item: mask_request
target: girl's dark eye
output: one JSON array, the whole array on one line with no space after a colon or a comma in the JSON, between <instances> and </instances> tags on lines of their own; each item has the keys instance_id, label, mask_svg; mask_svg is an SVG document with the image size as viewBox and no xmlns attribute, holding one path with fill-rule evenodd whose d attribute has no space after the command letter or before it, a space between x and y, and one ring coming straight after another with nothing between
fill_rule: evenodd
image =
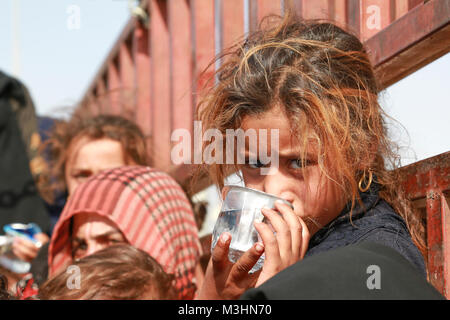
<instances>
[{"instance_id":1,"label":"girl's dark eye","mask_svg":"<svg viewBox=\"0 0 450 320\"><path fill-rule=\"evenodd\" d=\"M83 171L78 171L72 174L72 176L76 179L80 180L89 178L92 174L92 172L88 170L81 170Z\"/></svg>"},{"instance_id":2,"label":"girl's dark eye","mask_svg":"<svg viewBox=\"0 0 450 320\"><path fill-rule=\"evenodd\" d=\"M73 257L77 257L78 256L83 252L87 250L87 244L83 242L81 243L75 244L73 245L72 254Z\"/></svg>"},{"instance_id":3,"label":"girl's dark eye","mask_svg":"<svg viewBox=\"0 0 450 320\"><path fill-rule=\"evenodd\" d=\"M123 243L124 241L117 239L110 239L107 241L111 244L116 244Z\"/></svg>"},{"instance_id":4,"label":"girl's dark eye","mask_svg":"<svg viewBox=\"0 0 450 320\"><path fill-rule=\"evenodd\" d=\"M246 159L246 163L250 168L257 169L261 168L265 166L265 164L264 164L258 160L255 161L254 159L248 160L250 159Z\"/></svg>"},{"instance_id":5,"label":"girl's dark eye","mask_svg":"<svg viewBox=\"0 0 450 320\"><path fill-rule=\"evenodd\" d=\"M307 160L298 159L294 159L290 161L290 167L293 169L300 169L307 166L311 165L311 161Z\"/></svg>"},{"instance_id":6,"label":"girl's dark eye","mask_svg":"<svg viewBox=\"0 0 450 320\"><path fill-rule=\"evenodd\" d=\"M85 179L90 177L90 174L78 174L80 175L76 175L75 178L80 179Z\"/></svg>"}]
</instances>

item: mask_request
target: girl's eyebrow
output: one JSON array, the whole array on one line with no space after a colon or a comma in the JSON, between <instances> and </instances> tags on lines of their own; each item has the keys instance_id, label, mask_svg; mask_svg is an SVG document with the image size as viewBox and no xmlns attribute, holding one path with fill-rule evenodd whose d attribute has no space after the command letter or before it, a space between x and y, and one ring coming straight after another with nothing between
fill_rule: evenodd
<instances>
[{"instance_id":1,"label":"girl's eyebrow","mask_svg":"<svg viewBox=\"0 0 450 320\"><path fill-rule=\"evenodd\" d=\"M114 230L100 234L96 235L93 237L94 239L105 238L109 236L118 234L121 235L121 232L118 230Z\"/></svg>"},{"instance_id":2,"label":"girl's eyebrow","mask_svg":"<svg viewBox=\"0 0 450 320\"><path fill-rule=\"evenodd\" d=\"M304 155L299 152L289 150L287 151L278 153L279 157L288 158L293 158L297 159L302 157ZM306 152L305 157L308 158L316 157L316 155L312 153L307 153ZM245 150L243 153L246 157L250 155L250 154L249 150ZM258 156L258 153L256 153L256 156Z\"/></svg>"},{"instance_id":3,"label":"girl's eyebrow","mask_svg":"<svg viewBox=\"0 0 450 320\"><path fill-rule=\"evenodd\" d=\"M83 172L91 172L92 170L88 168L84 168L78 167L80 168L75 167L71 169L70 172L71 174Z\"/></svg>"},{"instance_id":4,"label":"girl's eyebrow","mask_svg":"<svg viewBox=\"0 0 450 320\"><path fill-rule=\"evenodd\" d=\"M312 153L308 153L308 152L304 154L298 152L290 151L289 151L284 153L282 152L279 153L279 157L285 158L300 159L304 158L309 159L313 159L317 156L316 155Z\"/></svg>"},{"instance_id":5,"label":"girl's eyebrow","mask_svg":"<svg viewBox=\"0 0 450 320\"><path fill-rule=\"evenodd\" d=\"M92 237L95 239L104 238L109 236L118 234L121 235L121 232L118 230L112 230L101 234L95 235ZM73 240L75 242L79 243L85 240L84 238L75 237Z\"/></svg>"}]
</instances>

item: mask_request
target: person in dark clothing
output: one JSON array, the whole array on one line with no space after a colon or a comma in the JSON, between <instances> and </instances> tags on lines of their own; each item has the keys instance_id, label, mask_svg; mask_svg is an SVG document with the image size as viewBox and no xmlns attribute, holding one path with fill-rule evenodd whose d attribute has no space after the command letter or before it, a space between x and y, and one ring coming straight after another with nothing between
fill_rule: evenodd
<instances>
[{"instance_id":1,"label":"person in dark clothing","mask_svg":"<svg viewBox=\"0 0 450 320\"><path fill-rule=\"evenodd\" d=\"M309 247L305 257L311 256L321 252L365 241L371 241L388 246L396 250L409 261L424 278L426 278L426 270L422 254L414 244L404 221L393 209L387 202L380 197L379 193L380 185L376 183L372 183L370 189L366 192L360 194L362 201L362 205L357 204L350 216L350 207L345 208L337 218L315 233L311 238L309 242Z\"/></svg>"},{"instance_id":2,"label":"person in dark clothing","mask_svg":"<svg viewBox=\"0 0 450 320\"><path fill-rule=\"evenodd\" d=\"M20 118L25 129L29 130L28 125L33 126L33 119L29 114L34 112L34 108L30 101L28 93L24 85L17 80L8 76L0 71L0 185L0 234L4 234L3 228L6 224L15 223L29 223L34 222L39 226L43 234L49 234L50 230L50 219L47 211L37 189L30 170L30 164L26 145L23 138L21 128L18 123ZM24 122L22 115L27 114L29 122Z\"/></svg>"},{"instance_id":3,"label":"person in dark clothing","mask_svg":"<svg viewBox=\"0 0 450 320\"><path fill-rule=\"evenodd\" d=\"M398 158L386 133L383 111L378 102L379 88L366 49L357 37L330 23L300 20L288 9L286 15L278 20L266 20L259 30L249 35L243 44L226 51L224 61L216 76L219 80L199 105L197 117L202 123L202 129L219 131L227 140L215 145L217 139L204 142L203 149L206 153L215 148L228 155L232 149L237 163L227 164L205 161L204 167L221 190L225 179L231 172L239 172L246 186L271 194L290 202L293 208L283 203L275 203L275 209L261 209L267 223L255 221L254 225L262 240L247 251L233 264L228 259L228 250L231 240L230 233L223 233L213 251L198 299L237 299L246 289L259 286L278 273L292 265L321 253L367 241L375 242L396 250L426 279L426 271L423 255L425 251L424 227L399 185L400 178L395 170ZM229 139L230 130L240 130L250 137L238 151L234 146L235 139ZM265 258L262 269L253 273L249 272L264 252ZM241 155L245 157L245 163L238 163ZM251 133L257 136L252 143Z\"/></svg>"},{"instance_id":4,"label":"person in dark clothing","mask_svg":"<svg viewBox=\"0 0 450 320\"><path fill-rule=\"evenodd\" d=\"M240 298L244 300L370 300L376 299L389 300L395 299L408 300L412 299L427 300L446 300L443 296L431 285L422 276L398 251L378 243L370 242L362 242L357 244L326 251L307 257L303 260L282 271L257 288L249 289Z\"/></svg>"}]
</instances>

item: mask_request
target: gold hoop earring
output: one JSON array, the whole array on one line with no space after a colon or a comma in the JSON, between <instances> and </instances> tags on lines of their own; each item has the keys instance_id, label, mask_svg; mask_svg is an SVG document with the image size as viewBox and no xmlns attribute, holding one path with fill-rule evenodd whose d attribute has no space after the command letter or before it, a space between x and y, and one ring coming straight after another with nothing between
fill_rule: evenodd
<instances>
[{"instance_id":1,"label":"gold hoop earring","mask_svg":"<svg viewBox=\"0 0 450 320\"><path fill-rule=\"evenodd\" d=\"M366 172L364 169L363 175L359 181L358 187L361 192L365 192L368 191L373 180L373 175L372 170L369 169L368 171L369 173L369 179L366 186L363 189L362 185L364 181L365 183L366 177Z\"/></svg>"}]
</instances>

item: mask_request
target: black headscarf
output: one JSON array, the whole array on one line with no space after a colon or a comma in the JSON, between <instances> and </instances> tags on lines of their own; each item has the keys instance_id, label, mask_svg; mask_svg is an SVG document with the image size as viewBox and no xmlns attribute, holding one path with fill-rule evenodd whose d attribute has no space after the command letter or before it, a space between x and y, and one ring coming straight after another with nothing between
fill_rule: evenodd
<instances>
[{"instance_id":1,"label":"black headscarf","mask_svg":"<svg viewBox=\"0 0 450 320\"><path fill-rule=\"evenodd\" d=\"M34 222L46 233L50 233L50 220L49 215L37 190L30 171L27 149L23 137L22 132L19 127L16 114L21 111L27 108L35 108L29 103L28 94L25 87L17 80L8 76L0 71L0 234L4 234L3 229L3 225L11 223L29 223Z\"/></svg>"}]
</instances>

